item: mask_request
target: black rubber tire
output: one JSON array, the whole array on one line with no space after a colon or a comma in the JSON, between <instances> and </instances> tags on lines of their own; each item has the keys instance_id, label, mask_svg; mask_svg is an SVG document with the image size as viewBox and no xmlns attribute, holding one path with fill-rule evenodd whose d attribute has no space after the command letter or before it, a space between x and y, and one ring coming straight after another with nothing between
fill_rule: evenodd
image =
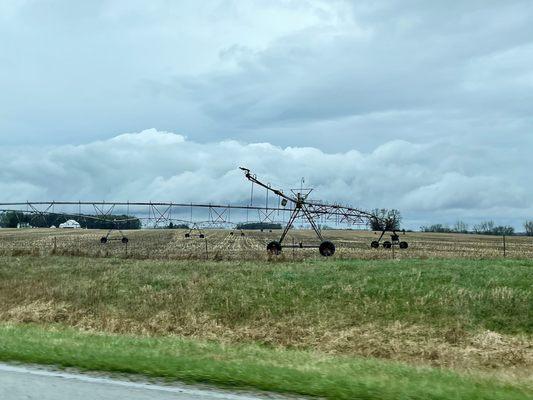
<instances>
[{"instance_id":1,"label":"black rubber tire","mask_svg":"<svg viewBox=\"0 0 533 400\"><path fill-rule=\"evenodd\" d=\"M267 244L267 251L271 254L278 255L281 253L282 249L281 245L279 242L275 241L272 241Z\"/></svg>"},{"instance_id":2,"label":"black rubber tire","mask_svg":"<svg viewBox=\"0 0 533 400\"><path fill-rule=\"evenodd\" d=\"M400 249L407 249L408 247L408 243L404 241L401 241L399 244Z\"/></svg>"},{"instance_id":3,"label":"black rubber tire","mask_svg":"<svg viewBox=\"0 0 533 400\"><path fill-rule=\"evenodd\" d=\"M243 232L241 232L241 236L244 237L245 235L245 233Z\"/></svg>"},{"instance_id":4,"label":"black rubber tire","mask_svg":"<svg viewBox=\"0 0 533 400\"><path fill-rule=\"evenodd\" d=\"M106 244L108 240L107 237L101 237L100 242L102 244Z\"/></svg>"},{"instance_id":5,"label":"black rubber tire","mask_svg":"<svg viewBox=\"0 0 533 400\"><path fill-rule=\"evenodd\" d=\"M392 243L390 241L386 241L384 242L383 243L383 247L389 249L392 247Z\"/></svg>"},{"instance_id":6,"label":"black rubber tire","mask_svg":"<svg viewBox=\"0 0 533 400\"><path fill-rule=\"evenodd\" d=\"M203 234L199 234L199 238L201 239L205 238L205 235Z\"/></svg>"},{"instance_id":7,"label":"black rubber tire","mask_svg":"<svg viewBox=\"0 0 533 400\"><path fill-rule=\"evenodd\" d=\"M127 244L129 241L130 240L126 237L123 237L121 240L123 244Z\"/></svg>"},{"instance_id":8,"label":"black rubber tire","mask_svg":"<svg viewBox=\"0 0 533 400\"><path fill-rule=\"evenodd\" d=\"M319 251L321 255L327 257L332 256L335 252L335 245L331 242L329 241L325 241L321 243L319 247Z\"/></svg>"},{"instance_id":9,"label":"black rubber tire","mask_svg":"<svg viewBox=\"0 0 533 400\"><path fill-rule=\"evenodd\" d=\"M189 238L190 236L190 234L189 233L185 233L185 238Z\"/></svg>"}]
</instances>

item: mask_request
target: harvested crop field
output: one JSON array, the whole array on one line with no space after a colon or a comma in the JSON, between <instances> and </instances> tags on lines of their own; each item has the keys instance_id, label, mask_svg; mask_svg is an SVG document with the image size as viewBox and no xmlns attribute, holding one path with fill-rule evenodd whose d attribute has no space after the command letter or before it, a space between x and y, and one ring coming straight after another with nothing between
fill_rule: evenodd
<instances>
[{"instance_id":1,"label":"harvested crop field","mask_svg":"<svg viewBox=\"0 0 533 400\"><path fill-rule=\"evenodd\" d=\"M77 255L95 257L120 257L140 259L175 259L250 260L267 259L266 246L267 242L279 239L280 231L267 232L255 231L205 230L203 239L193 236L186 239L184 230L146 230L124 231L129 240L127 247L118 240L111 240L103 246L99 240L107 231L92 230L34 229L0 229L0 255ZM495 259L505 257L518 259L533 258L533 238L516 236L505 238L505 245L502 237L482 235L460 234L408 233L400 237L409 243L409 249L370 249L370 242L378 237L377 233L368 231L326 230L322 232L326 239L334 242L337 249L333 259L411 259L442 258ZM288 260L321 259L317 249L284 249L282 255L275 257L283 261ZM312 231L304 230L292 230L285 240L285 244L320 244ZM113 232L110 238L121 239L119 232Z\"/></svg>"}]
</instances>

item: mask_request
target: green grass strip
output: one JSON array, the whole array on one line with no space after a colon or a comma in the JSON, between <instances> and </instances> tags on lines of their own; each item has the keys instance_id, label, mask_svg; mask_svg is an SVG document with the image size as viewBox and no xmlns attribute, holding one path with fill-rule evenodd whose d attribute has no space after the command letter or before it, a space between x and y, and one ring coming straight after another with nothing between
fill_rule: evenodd
<instances>
[{"instance_id":1,"label":"green grass strip","mask_svg":"<svg viewBox=\"0 0 533 400\"><path fill-rule=\"evenodd\" d=\"M0 360L56 365L62 367L74 367L84 370L135 373L146 376L189 382L200 382L230 387L249 388L322 397L330 399L488 399L532 399L533 393L529 389L486 379L461 376L455 373L427 368L417 368L396 363L347 357L334 357L311 352L275 349L254 345L227 345L211 342L201 342L170 337L161 338L135 337L85 333L57 326L51 326L44 328L32 325L0 325Z\"/></svg>"}]
</instances>

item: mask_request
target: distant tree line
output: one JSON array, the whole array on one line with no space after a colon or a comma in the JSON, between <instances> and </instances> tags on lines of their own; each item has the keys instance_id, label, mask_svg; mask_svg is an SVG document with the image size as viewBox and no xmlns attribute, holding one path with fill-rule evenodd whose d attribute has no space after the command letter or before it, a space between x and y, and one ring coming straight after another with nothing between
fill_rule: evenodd
<instances>
[{"instance_id":1,"label":"distant tree line","mask_svg":"<svg viewBox=\"0 0 533 400\"><path fill-rule=\"evenodd\" d=\"M257 222L253 222L251 223L241 223L236 226L236 229L247 230L271 229L282 229L282 225L279 223L273 223Z\"/></svg>"},{"instance_id":2,"label":"distant tree line","mask_svg":"<svg viewBox=\"0 0 533 400\"><path fill-rule=\"evenodd\" d=\"M26 213L15 211L7 211L0 213L0 227L7 228L16 228L18 224L28 224L33 227L46 228L53 226L57 227L68 220L72 219L78 222L82 228L93 229L110 229L114 228L127 229L141 229L141 220L135 217L124 215L90 215L84 216L63 214L47 213L46 214ZM117 224L112 220L118 220Z\"/></svg>"},{"instance_id":3,"label":"distant tree line","mask_svg":"<svg viewBox=\"0 0 533 400\"><path fill-rule=\"evenodd\" d=\"M496 235L502 236L505 235L514 235L514 228L510 226L496 226L493 221L485 221L473 226L473 232L477 234Z\"/></svg>"},{"instance_id":4,"label":"distant tree line","mask_svg":"<svg viewBox=\"0 0 533 400\"><path fill-rule=\"evenodd\" d=\"M180 223L182 224L175 224L172 222L171 222L168 224L169 225L163 228L168 229L190 229L188 224Z\"/></svg>"},{"instance_id":5,"label":"distant tree line","mask_svg":"<svg viewBox=\"0 0 533 400\"><path fill-rule=\"evenodd\" d=\"M421 232L447 233L469 233L469 225L462 221L458 221L451 227L446 224L434 224L420 227Z\"/></svg>"},{"instance_id":6,"label":"distant tree line","mask_svg":"<svg viewBox=\"0 0 533 400\"><path fill-rule=\"evenodd\" d=\"M470 231L468 224L462 221L458 221L451 227L446 224L435 224L421 227L421 232L451 233L471 233L488 235L509 236L514 235L515 229L511 226L497 225L492 221L484 221L478 224L473 225L472 229ZM525 223L526 233L533 236L533 220Z\"/></svg>"}]
</instances>

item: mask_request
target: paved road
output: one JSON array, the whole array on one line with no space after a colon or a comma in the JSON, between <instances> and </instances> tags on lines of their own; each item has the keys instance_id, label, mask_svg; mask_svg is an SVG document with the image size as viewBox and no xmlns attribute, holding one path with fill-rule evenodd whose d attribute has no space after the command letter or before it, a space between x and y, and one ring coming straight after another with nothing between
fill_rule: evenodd
<instances>
[{"instance_id":1,"label":"paved road","mask_svg":"<svg viewBox=\"0 0 533 400\"><path fill-rule=\"evenodd\" d=\"M125 399L130 400L219 400L223 399L234 400L248 400L281 399L281 396L259 396L244 394L235 394L229 392L184 386L167 386L144 383L80 374L67 373L33 367L17 366L0 363L0 399L7 400L109 400Z\"/></svg>"}]
</instances>

